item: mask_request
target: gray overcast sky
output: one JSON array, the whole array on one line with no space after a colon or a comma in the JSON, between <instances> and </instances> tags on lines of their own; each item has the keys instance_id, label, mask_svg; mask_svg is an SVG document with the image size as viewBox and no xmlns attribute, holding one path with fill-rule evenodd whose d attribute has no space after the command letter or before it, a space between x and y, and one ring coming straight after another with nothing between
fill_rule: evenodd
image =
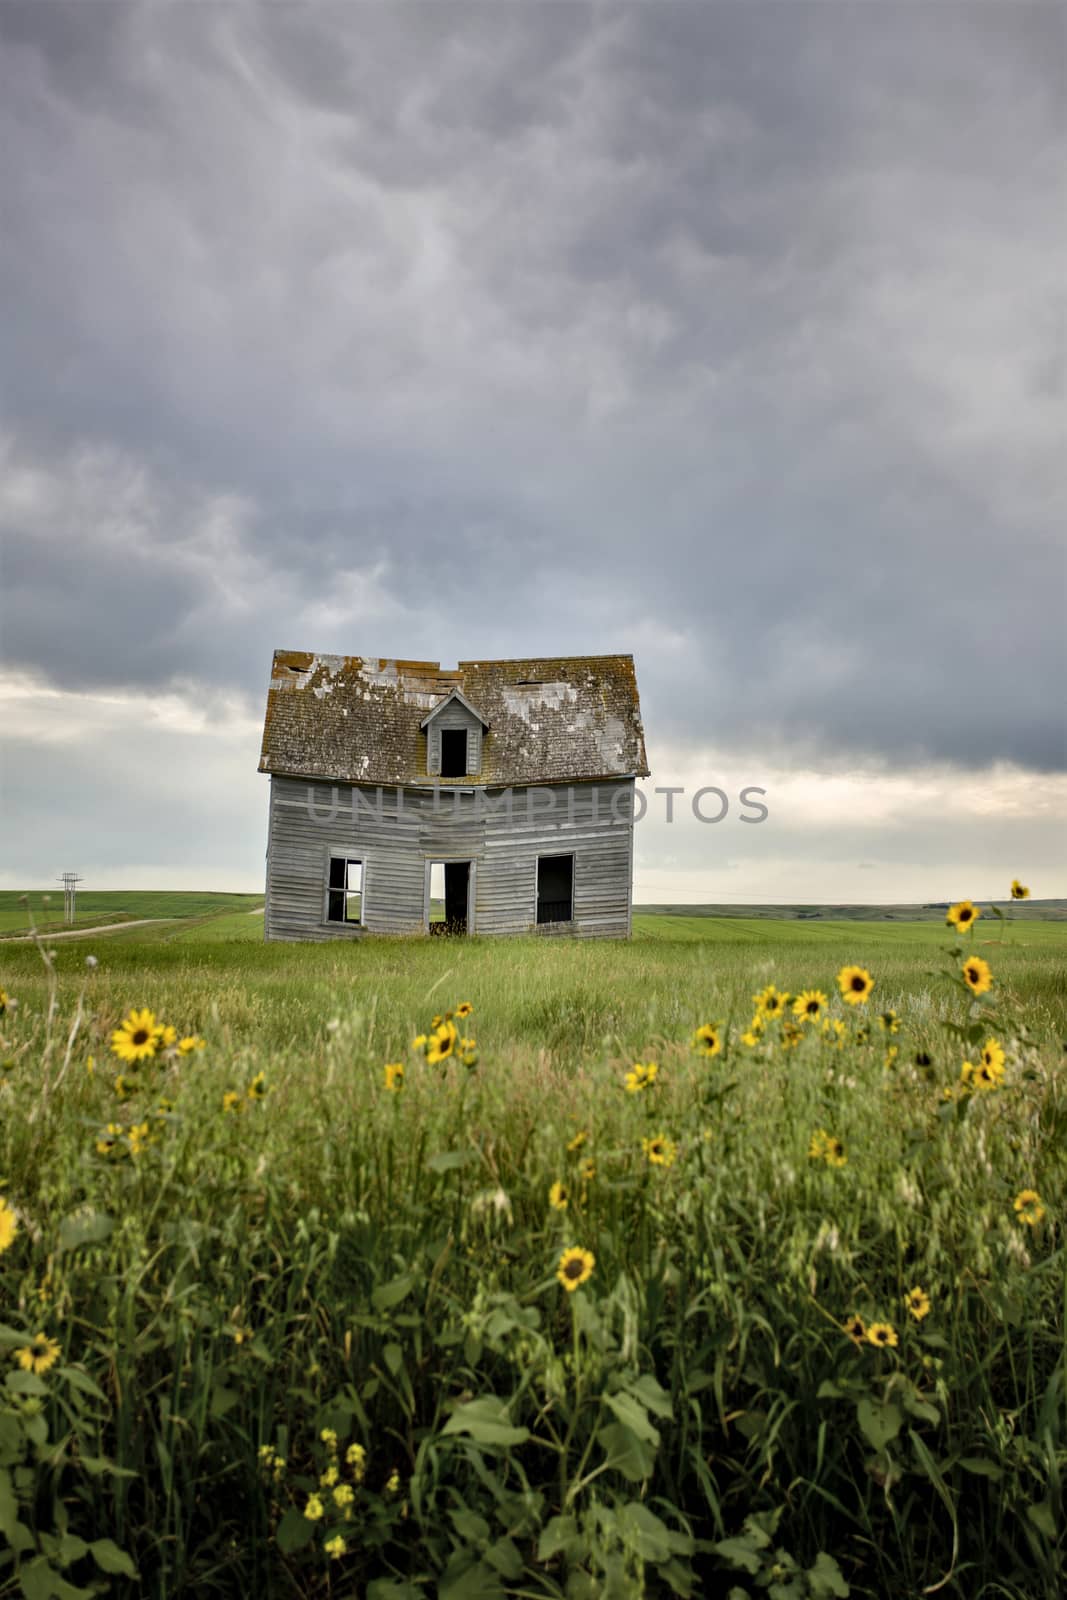
<instances>
[{"instance_id":1,"label":"gray overcast sky","mask_svg":"<svg viewBox=\"0 0 1067 1600\"><path fill-rule=\"evenodd\" d=\"M0 0L0 749L4 789L0 886L43 882L72 865L94 882L253 887L261 880L265 780L255 777L259 723L273 647L440 658L633 650L637 660L654 782L765 783L773 804L764 828L642 825L638 898L896 897L999 893L1024 871L1038 893L1065 894L1065 194L1067 13L1062 5L886 3L346 5Z\"/></svg>"}]
</instances>

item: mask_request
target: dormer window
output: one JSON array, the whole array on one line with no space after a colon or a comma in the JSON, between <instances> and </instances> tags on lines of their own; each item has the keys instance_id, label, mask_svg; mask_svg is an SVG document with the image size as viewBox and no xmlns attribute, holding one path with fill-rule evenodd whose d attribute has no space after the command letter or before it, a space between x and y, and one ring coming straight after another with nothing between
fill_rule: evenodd
<instances>
[{"instance_id":1,"label":"dormer window","mask_svg":"<svg viewBox=\"0 0 1067 1600\"><path fill-rule=\"evenodd\" d=\"M463 777L468 774L468 730L464 728L441 728L441 776L452 778Z\"/></svg>"},{"instance_id":2,"label":"dormer window","mask_svg":"<svg viewBox=\"0 0 1067 1600\"><path fill-rule=\"evenodd\" d=\"M426 771L433 778L457 779L478 777L482 772L482 752L484 739L489 730L482 717L457 688L451 691L423 720L421 726L426 738Z\"/></svg>"}]
</instances>

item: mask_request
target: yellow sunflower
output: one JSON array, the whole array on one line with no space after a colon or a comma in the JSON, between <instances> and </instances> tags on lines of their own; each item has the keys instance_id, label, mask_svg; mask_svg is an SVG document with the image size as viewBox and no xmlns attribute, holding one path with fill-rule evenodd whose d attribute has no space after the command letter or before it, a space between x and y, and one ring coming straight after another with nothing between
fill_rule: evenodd
<instances>
[{"instance_id":1,"label":"yellow sunflower","mask_svg":"<svg viewBox=\"0 0 1067 1600\"><path fill-rule=\"evenodd\" d=\"M200 1035L190 1035L179 1039L177 1047L180 1055L185 1056L195 1052L205 1050L206 1042Z\"/></svg>"},{"instance_id":2,"label":"yellow sunflower","mask_svg":"<svg viewBox=\"0 0 1067 1600\"><path fill-rule=\"evenodd\" d=\"M769 984L761 991L753 996L757 1014L767 1018L774 1018L782 1014L789 1000L788 993L778 990L775 985Z\"/></svg>"},{"instance_id":3,"label":"yellow sunflower","mask_svg":"<svg viewBox=\"0 0 1067 1600\"><path fill-rule=\"evenodd\" d=\"M763 1038L765 1026L762 1016L758 1015L752 1019L747 1031L741 1035L741 1043L747 1047L752 1048L757 1046Z\"/></svg>"},{"instance_id":4,"label":"yellow sunflower","mask_svg":"<svg viewBox=\"0 0 1067 1600\"><path fill-rule=\"evenodd\" d=\"M560 1211L566 1210L569 1203L569 1195L566 1185L558 1180L551 1185L548 1196L550 1208Z\"/></svg>"},{"instance_id":5,"label":"yellow sunflower","mask_svg":"<svg viewBox=\"0 0 1067 1600\"><path fill-rule=\"evenodd\" d=\"M12 1244L18 1232L18 1225L16 1216L13 1210L4 1198L0 1195L0 1254L4 1253Z\"/></svg>"},{"instance_id":6,"label":"yellow sunflower","mask_svg":"<svg viewBox=\"0 0 1067 1600\"><path fill-rule=\"evenodd\" d=\"M1029 1188L1021 1191L1017 1194L1013 1202L1013 1206L1020 1223L1033 1227L1037 1226L1045 1216L1046 1210L1037 1191Z\"/></svg>"},{"instance_id":7,"label":"yellow sunflower","mask_svg":"<svg viewBox=\"0 0 1067 1600\"><path fill-rule=\"evenodd\" d=\"M991 970L988 964L984 959L975 956L967 959L962 968L962 973L964 980L975 996L979 996L986 992L992 987L993 979Z\"/></svg>"},{"instance_id":8,"label":"yellow sunflower","mask_svg":"<svg viewBox=\"0 0 1067 1600\"><path fill-rule=\"evenodd\" d=\"M132 1064L153 1056L165 1030L163 1024L157 1024L154 1014L149 1009L132 1010L111 1036L111 1050L122 1060Z\"/></svg>"},{"instance_id":9,"label":"yellow sunflower","mask_svg":"<svg viewBox=\"0 0 1067 1600\"><path fill-rule=\"evenodd\" d=\"M589 1280L595 1268L595 1257L590 1251L577 1247L570 1247L563 1252L559 1260L556 1277L566 1291L572 1292Z\"/></svg>"},{"instance_id":10,"label":"yellow sunflower","mask_svg":"<svg viewBox=\"0 0 1067 1600\"><path fill-rule=\"evenodd\" d=\"M568 1153L576 1153L587 1143L589 1135L587 1130L582 1129L577 1131L566 1147Z\"/></svg>"},{"instance_id":11,"label":"yellow sunflower","mask_svg":"<svg viewBox=\"0 0 1067 1600\"><path fill-rule=\"evenodd\" d=\"M1015 878L1011 885L1011 896L1012 900L1024 900L1030 898L1030 889Z\"/></svg>"},{"instance_id":12,"label":"yellow sunflower","mask_svg":"<svg viewBox=\"0 0 1067 1600\"><path fill-rule=\"evenodd\" d=\"M900 1031L901 1023L899 1015L891 1009L880 1014L878 1019L880 1028L887 1033L894 1035Z\"/></svg>"},{"instance_id":13,"label":"yellow sunflower","mask_svg":"<svg viewBox=\"0 0 1067 1600\"><path fill-rule=\"evenodd\" d=\"M809 990L801 992L794 1002L792 1007L793 1015L800 1020L812 1023L818 1022L829 1004L826 994L821 991Z\"/></svg>"},{"instance_id":14,"label":"yellow sunflower","mask_svg":"<svg viewBox=\"0 0 1067 1600\"><path fill-rule=\"evenodd\" d=\"M0 1015L5 1015L10 999L6 991L0 988Z\"/></svg>"},{"instance_id":15,"label":"yellow sunflower","mask_svg":"<svg viewBox=\"0 0 1067 1600\"><path fill-rule=\"evenodd\" d=\"M451 1020L446 1019L435 1027L426 1044L426 1060L431 1065L438 1064L452 1054L458 1038L458 1032Z\"/></svg>"},{"instance_id":16,"label":"yellow sunflower","mask_svg":"<svg viewBox=\"0 0 1067 1600\"><path fill-rule=\"evenodd\" d=\"M929 1295L919 1286L913 1286L903 1297L905 1306L910 1316L917 1321L921 1321L929 1314L931 1307Z\"/></svg>"},{"instance_id":17,"label":"yellow sunflower","mask_svg":"<svg viewBox=\"0 0 1067 1600\"><path fill-rule=\"evenodd\" d=\"M862 1317L856 1313L847 1318L843 1326L843 1332L857 1344L866 1338L866 1328Z\"/></svg>"},{"instance_id":18,"label":"yellow sunflower","mask_svg":"<svg viewBox=\"0 0 1067 1600\"><path fill-rule=\"evenodd\" d=\"M721 1024L705 1023L698 1028L693 1036L692 1044L694 1049L707 1058L714 1057L722 1051L722 1040L720 1032Z\"/></svg>"},{"instance_id":19,"label":"yellow sunflower","mask_svg":"<svg viewBox=\"0 0 1067 1600\"><path fill-rule=\"evenodd\" d=\"M980 909L969 900L965 900L950 907L946 916L946 924L955 926L958 932L962 933L970 930L974 923L981 914Z\"/></svg>"},{"instance_id":20,"label":"yellow sunflower","mask_svg":"<svg viewBox=\"0 0 1067 1600\"><path fill-rule=\"evenodd\" d=\"M393 1093L399 1092L403 1088L405 1075L404 1064L395 1062L384 1064L384 1086L387 1091Z\"/></svg>"},{"instance_id":21,"label":"yellow sunflower","mask_svg":"<svg viewBox=\"0 0 1067 1600\"><path fill-rule=\"evenodd\" d=\"M847 1004L856 1005L865 1003L874 987L874 981L867 969L857 966L845 966L837 974L837 982L843 999Z\"/></svg>"},{"instance_id":22,"label":"yellow sunflower","mask_svg":"<svg viewBox=\"0 0 1067 1600\"><path fill-rule=\"evenodd\" d=\"M230 1090L225 1092L222 1098L222 1105L224 1113L240 1113L243 1103L242 1098L236 1091Z\"/></svg>"},{"instance_id":23,"label":"yellow sunflower","mask_svg":"<svg viewBox=\"0 0 1067 1600\"><path fill-rule=\"evenodd\" d=\"M1003 1073L1006 1058L1004 1049L997 1039L990 1037L983 1047L981 1057L982 1065L995 1072Z\"/></svg>"},{"instance_id":24,"label":"yellow sunflower","mask_svg":"<svg viewBox=\"0 0 1067 1600\"><path fill-rule=\"evenodd\" d=\"M60 1347L57 1341L40 1332L33 1337L28 1346L15 1350L15 1359L22 1370L40 1376L45 1374L60 1360Z\"/></svg>"},{"instance_id":25,"label":"yellow sunflower","mask_svg":"<svg viewBox=\"0 0 1067 1600\"><path fill-rule=\"evenodd\" d=\"M253 1077L246 1090L247 1098L251 1101L260 1101L264 1099L267 1093L267 1089L265 1081L265 1072L261 1071Z\"/></svg>"},{"instance_id":26,"label":"yellow sunflower","mask_svg":"<svg viewBox=\"0 0 1067 1600\"><path fill-rule=\"evenodd\" d=\"M651 1165L670 1167L675 1161L677 1154L677 1144L663 1133L650 1137L642 1138L642 1149Z\"/></svg>"},{"instance_id":27,"label":"yellow sunflower","mask_svg":"<svg viewBox=\"0 0 1067 1600\"><path fill-rule=\"evenodd\" d=\"M471 1003L466 1001L457 1005L455 1012L456 1017L461 1018L465 1018L472 1014L474 1008Z\"/></svg>"},{"instance_id":28,"label":"yellow sunflower","mask_svg":"<svg viewBox=\"0 0 1067 1600\"><path fill-rule=\"evenodd\" d=\"M894 1347L898 1346L898 1337L894 1328L889 1323L871 1323L866 1330L866 1341L877 1348Z\"/></svg>"}]
</instances>

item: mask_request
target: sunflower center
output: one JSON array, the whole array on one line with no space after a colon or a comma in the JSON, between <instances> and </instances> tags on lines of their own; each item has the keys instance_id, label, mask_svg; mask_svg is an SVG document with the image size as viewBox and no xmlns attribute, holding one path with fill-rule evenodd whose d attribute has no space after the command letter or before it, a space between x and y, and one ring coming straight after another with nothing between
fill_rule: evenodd
<instances>
[{"instance_id":1,"label":"sunflower center","mask_svg":"<svg viewBox=\"0 0 1067 1600\"><path fill-rule=\"evenodd\" d=\"M132 1042L136 1045L142 1045L148 1042L149 1034L147 1030L143 1028L139 1028L132 1034Z\"/></svg>"},{"instance_id":2,"label":"sunflower center","mask_svg":"<svg viewBox=\"0 0 1067 1600\"><path fill-rule=\"evenodd\" d=\"M861 991L864 989L865 985L864 979L859 975L855 975L851 981L851 987L853 991Z\"/></svg>"},{"instance_id":3,"label":"sunflower center","mask_svg":"<svg viewBox=\"0 0 1067 1600\"><path fill-rule=\"evenodd\" d=\"M581 1276L583 1269L583 1262L579 1259L573 1259L565 1265L564 1270L565 1276L571 1279L576 1279Z\"/></svg>"},{"instance_id":4,"label":"sunflower center","mask_svg":"<svg viewBox=\"0 0 1067 1600\"><path fill-rule=\"evenodd\" d=\"M810 1000L807 1004L807 1013L810 1015L814 1015L818 1013L819 1009L819 1002L815 1000Z\"/></svg>"}]
</instances>

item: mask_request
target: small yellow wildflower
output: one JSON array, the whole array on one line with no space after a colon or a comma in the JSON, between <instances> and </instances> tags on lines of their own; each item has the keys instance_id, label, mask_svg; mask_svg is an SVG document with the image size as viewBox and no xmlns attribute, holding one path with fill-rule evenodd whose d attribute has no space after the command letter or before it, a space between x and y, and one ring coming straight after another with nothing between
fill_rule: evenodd
<instances>
[{"instance_id":1,"label":"small yellow wildflower","mask_svg":"<svg viewBox=\"0 0 1067 1600\"><path fill-rule=\"evenodd\" d=\"M929 1314L931 1307L931 1301L926 1291L919 1286L914 1286L903 1296L905 1306L911 1317L917 1321L921 1321Z\"/></svg>"},{"instance_id":2,"label":"small yellow wildflower","mask_svg":"<svg viewBox=\"0 0 1067 1600\"><path fill-rule=\"evenodd\" d=\"M400 1486L400 1477L398 1471L394 1469L387 1480L384 1486L384 1492L391 1494L398 1493Z\"/></svg>"},{"instance_id":3,"label":"small yellow wildflower","mask_svg":"<svg viewBox=\"0 0 1067 1600\"><path fill-rule=\"evenodd\" d=\"M560 1257L557 1272L558 1280L567 1292L572 1292L585 1283L591 1277L595 1267L595 1257L591 1252L580 1247L571 1247L563 1251Z\"/></svg>"},{"instance_id":4,"label":"small yellow wildflower","mask_svg":"<svg viewBox=\"0 0 1067 1600\"><path fill-rule=\"evenodd\" d=\"M901 1021L899 1015L891 1009L879 1014L878 1020L880 1028L887 1033L894 1035L900 1031Z\"/></svg>"},{"instance_id":5,"label":"small yellow wildflower","mask_svg":"<svg viewBox=\"0 0 1067 1600\"><path fill-rule=\"evenodd\" d=\"M324 1512L324 1506L321 1497L316 1493L311 1493L307 1499L303 1514L306 1519L314 1522L322 1519Z\"/></svg>"},{"instance_id":6,"label":"small yellow wildflower","mask_svg":"<svg viewBox=\"0 0 1067 1600\"><path fill-rule=\"evenodd\" d=\"M1042 1220L1046 1214L1046 1210L1037 1191L1031 1188L1020 1191L1012 1201L1019 1223L1035 1228Z\"/></svg>"},{"instance_id":7,"label":"small yellow wildflower","mask_svg":"<svg viewBox=\"0 0 1067 1600\"><path fill-rule=\"evenodd\" d=\"M723 1046L721 1034L722 1023L706 1023L698 1027L693 1036L692 1043L693 1049L705 1057L710 1059L721 1053Z\"/></svg>"},{"instance_id":8,"label":"small yellow wildflower","mask_svg":"<svg viewBox=\"0 0 1067 1600\"><path fill-rule=\"evenodd\" d=\"M473 1005L469 1002L465 1001L456 1006L455 1015L462 1020L473 1013Z\"/></svg>"},{"instance_id":9,"label":"small yellow wildflower","mask_svg":"<svg viewBox=\"0 0 1067 1600\"><path fill-rule=\"evenodd\" d=\"M827 997L822 991L814 990L808 990L802 992L795 1000L792 1009L794 1016L800 1020L812 1023L818 1022L829 1004Z\"/></svg>"},{"instance_id":10,"label":"small yellow wildflower","mask_svg":"<svg viewBox=\"0 0 1067 1600\"><path fill-rule=\"evenodd\" d=\"M749 1048L754 1048L761 1042L765 1029L765 1025L761 1015L756 1015L749 1024L748 1030L741 1035L741 1043Z\"/></svg>"},{"instance_id":11,"label":"small yellow wildflower","mask_svg":"<svg viewBox=\"0 0 1067 1600\"><path fill-rule=\"evenodd\" d=\"M1030 889L1022 884L1019 880L1013 879L1011 886L1011 896L1012 900L1024 900L1030 898Z\"/></svg>"},{"instance_id":12,"label":"small yellow wildflower","mask_svg":"<svg viewBox=\"0 0 1067 1600\"><path fill-rule=\"evenodd\" d=\"M203 1051L206 1047L206 1042L204 1038L198 1035L190 1035L179 1039L177 1047L180 1055L185 1056L198 1051Z\"/></svg>"},{"instance_id":13,"label":"small yellow wildflower","mask_svg":"<svg viewBox=\"0 0 1067 1600\"><path fill-rule=\"evenodd\" d=\"M174 1048L177 1042L177 1032L175 1026L167 1024L163 1026L162 1032L160 1036L160 1046L166 1049L170 1049Z\"/></svg>"},{"instance_id":14,"label":"small yellow wildflower","mask_svg":"<svg viewBox=\"0 0 1067 1600\"><path fill-rule=\"evenodd\" d=\"M878 1348L893 1347L898 1346L898 1337L894 1328L889 1323L875 1323L869 1325L866 1330L866 1339L868 1343Z\"/></svg>"},{"instance_id":15,"label":"small yellow wildflower","mask_svg":"<svg viewBox=\"0 0 1067 1600\"><path fill-rule=\"evenodd\" d=\"M548 1198L550 1206L555 1210L562 1211L566 1210L569 1202L569 1196L567 1188L562 1182L556 1181L551 1185Z\"/></svg>"},{"instance_id":16,"label":"small yellow wildflower","mask_svg":"<svg viewBox=\"0 0 1067 1600\"><path fill-rule=\"evenodd\" d=\"M843 1327L845 1334L857 1344L865 1340L866 1336L866 1329L863 1319L858 1314L854 1314L845 1320Z\"/></svg>"},{"instance_id":17,"label":"small yellow wildflower","mask_svg":"<svg viewBox=\"0 0 1067 1600\"><path fill-rule=\"evenodd\" d=\"M396 1093L403 1089L405 1074L404 1064L397 1062L384 1064L384 1086L386 1091Z\"/></svg>"},{"instance_id":18,"label":"small yellow wildflower","mask_svg":"<svg viewBox=\"0 0 1067 1600\"><path fill-rule=\"evenodd\" d=\"M824 1023L821 1031L824 1039L839 1049L844 1049L847 1036L847 1025L839 1018L828 1018Z\"/></svg>"},{"instance_id":19,"label":"small yellow wildflower","mask_svg":"<svg viewBox=\"0 0 1067 1600\"><path fill-rule=\"evenodd\" d=\"M588 1141L589 1135L587 1130L581 1128L568 1143L566 1147L568 1153L575 1153L583 1147Z\"/></svg>"},{"instance_id":20,"label":"small yellow wildflower","mask_svg":"<svg viewBox=\"0 0 1067 1600\"><path fill-rule=\"evenodd\" d=\"M366 1451L363 1445L357 1442L350 1445L346 1452L346 1463L350 1467L357 1482L361 1481L365 1473L366 1461Z\"/></svg>"},{"instance_id":21,"label":"small yellow wildflower","mask_svg":"<svg viewBox=\"0 0 1067 1600\"><path fill-rule=\"evenodd\" d=\"M249 1084L246 1091L247 1098L254 1102L261 1101L267 1094L264 1071L260 1071L254 1077Z\"/></svg>"},{"instance_id":22,"label":"small yellow wildflower","mask_svg":"<svg viewBox=\"0 0 1067 1600\"><path fill-rule=\"evenodd\" d=\"M157 1024L154 1014L146 1008L139 1011L133 1009L111 1035L111 1050L121 1059L132 1064L153 1056L164 1031L163 1024Z\"/></svg>"},{"instance_id":23,"label":"small yellow wildflower","mask_svg":"<svg viewBox=\"0 0 1067 1600\"><path fill-rule=\"evenodd\" d=\"M976 997L988 991L992 986L993 980L990 966L981 958L972 955L964 964L962 968L962 973L964 980Z\"/></svg>"},{"instance_id":24,"label":"small yellow wildflower","mask_svg":"<svg viewBox=\"0 0 1067 1600\"><path fill-rule=\"evenodd\" d=\"M984 1067L995 1072L1003 1073L1006 1057L1004 1049L996 1039L991 1037L986 1042L981 1053L981 1062Z\"/></svg>"},{"instance_id":25,"label":"small yellow wildflower","mask_svg":"<svg viewBox=\"0 0 1067 1600\"><path fill-rule=\"evenodd\" d=\"M240 1113L243 1103L242 1098L236 1091L230 1090L225 1092L222 1098L223 1111L226 1113Z\"/></svg>"},{"instance_id":26,"label":"small yellow wildflower","mask_svg":"<svg viewBox=\"0 0 1067 1600\"><path fill-rule=\"evenodd\" d=\"M40 1332L32 1338L30 1345L15 1350L15 1359L22 1370L40 1376L46 1374L60 1359L60 1347L57 1341Z\"/></svg>"},{"instance_id":27,"label":"small yellow wildflower","mask_svg":"<svg viewBox=\"0 0 1067 1600\"><path fill-rule=\"evenodd\" d=\"M838 972L837 981L843 1000L849 1005L858 1005L866 1002L874 986L874 981L867 969L857 966L845 966Z\"/></svg>"},{"instance_id":28,"label":"small yellow wildflower","mask_svg":"<svg viewBox=\"0 0 1067 1600\"><path fill-rule=\"evenodd\" d=\"M320 1432L320 1440L327 1448L331 1453L336 1452L338 1445L338 1436L335 1430L329 1427L324 1427Z\"/></svg>"},{"instance_id":29,"label":"small yellow wildflower","mask_svg":"<svg viewBox=\"0 0 1067 1600\"><path fill-rule=\"evenodd\" d=\"M428 1042L427 1035L424 1033L415 1037L412 1041L412 1049L424 1050Z\"/></svg>"},{"instance_id":30,"label":"small yellow wildflower","mask_svg":"<svg viewBox=\"0 0 1067 1600\"><path fill-rule=\"evenodd\" d=\"M86 1060L86 1068L87 1074L91 1077L95 1075L95 1059L93 1055L89 1055Z\"/></svg>"},{"instance_id":31,"label":"small yellow wildflower","mask_svg":"<svg viewBox=\"0 0 1067 1600\"><path fill-rule=\"evenodd\" d=\"M625 1088L627 1093L637 1093L652 1085L657 1078L659 1069L657 1063L635 1063L625 1076Z\"/></svg>"},{"instance_id":32,"label":"small yellow wildflower","mask_svg":"<svg viewBox=\"0 0 1067 1600\"><path fill-rule=\"evenodd\" d=\"M967 899L950 907L946 915L946 924L955 926L958 932L963 933L969 931L981 913L980 909Z\"/></svg>"},{"instance_id":33,"label":"small yellow wildflower","mask_svg":"<svg viewBox=\"0 0 1067 1600\"><path fill-rule=\"evenodd\" d=\"M795 1049L800 1045L803 1035L802 1028L796 1023L790 1020L785 1020L782 1027L781 1046L783 1050Z\"/></svg>"},{"instance_id":34,"label":"small yellow wildflower","mask_svg":"<svg viewBox=\"0 0 1067 1600\"><path fill-rule=\"evenodd\" d=\"M594 1160L590 1158L581 1163L579 1169L579 1174L580 1178L583 1183L589 1183L595 1177L596 1171L596 1164Z\"/></svg>"},{"instance_id":35,"label":"small yellow wildflower","mask_svg":"<svg viewBox=\"0 0 1067 1600\"><path fill-rule=\"evenodd\" d=\"M885 1057L884 1065L887 1070L893 1067L899 1055L899 1048L896 1044L887 1046Z\"/></svg>"},{"instance_id":36,"label":"small yellow wildflower","mask_svg":"<svg viewBox=\"0 0 1067 1600\"><path fill-rule=\"evenodd\" d=\"M0 988L0 1016L5 1014L11 1001L11 998L6 991Z\"/></svg>"},{"instance_id":37,"label":"small yellow wildflower","mask_svg":"<svg viewBox=\"0 0 1067 1600\"><path fill-rule=\"evenodd\" d=\"M355 1498L354 1491L351 1485L346 1483L338 1483L333 1490L333 1499L335 1504L342 1509L352 1504Z\"/></svg>"},{"instance_id":38,"label":"small yellow wildflower","mask_svg":"<svg viewBox=\"0 0 1067 1600\"><path fill-rule=\"evenodd\" d=\"M336 1534L326 1541L323 1548L331 1560L341 1559L346 1552L346 1542L341 1534Z\"/></svg>"},{"instance_id":39,"label":"small yellow wildflower","mask_svg":"<svg viewBox=\"0 0 1067 1600\"><path fill-rule=\"evenodd\" d=\"M642 1149L650 1164L669 1168L675 1161L677 1154L677 1146L675 1142L662 1133L651 1137L642 1138Z\"/></svg>"},{"instance_id":40,"label":"small yellow wildflower","mask_svg":"<svg viewBox=\"0 0 1067 1600\"><path fill-rule=\"evenodd\" d=\"M15 1212L4 1198L0 1195L0 1254L4 1253L12 1245L19 1230Z\"/></svg>"},{"instance_id":41,"label":"small yellow wildflower","mask_svg":"<svg viewBox=\"0 0 1067 1600\"><path fill-rule=\"evenodd\" d=\"M129 1126L128 1135L130 1154L136 1158L150 1141L150 1126L147 1121Z\"/></svg>"},{"instance_id":42,"label":"small yellow wildflower","mask_svg":"<svg viewBox=\"0 0 1067 1600\"><path fill-rule=\"evenodd\" d=\"M426 1048L426 1059L430 1065L438 1064L452 1054L459 1034L451 1020L445 1020L436 1026L428 1041Z\"/></svg>"}]
</instances>

